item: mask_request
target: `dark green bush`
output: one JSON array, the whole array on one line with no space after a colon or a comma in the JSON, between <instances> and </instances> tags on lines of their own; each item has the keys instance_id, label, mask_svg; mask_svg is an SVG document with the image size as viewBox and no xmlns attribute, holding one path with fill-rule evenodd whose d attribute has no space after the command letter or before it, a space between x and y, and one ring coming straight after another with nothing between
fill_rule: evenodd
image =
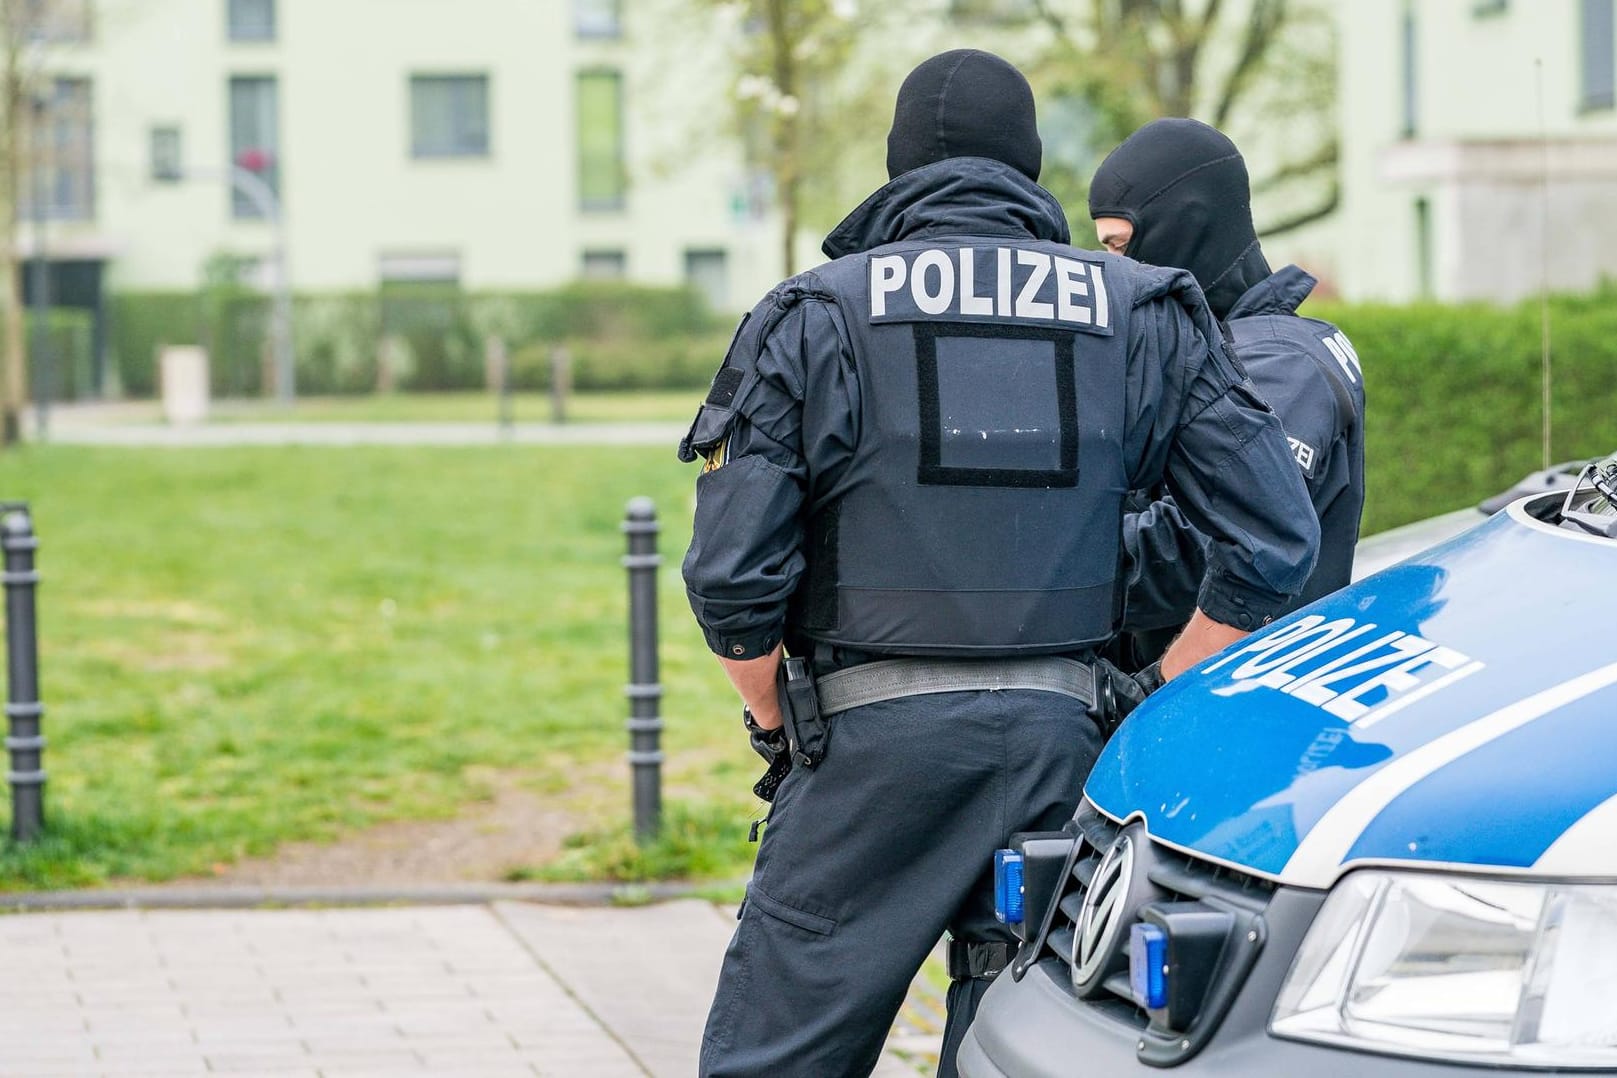
<instances>
[{"instance_id":1,"label":"dark green bush","mask_svg":"<svg viewBox=\"0 0 1617 1078\"><path fill-rule=\"evenodd\" d=\"M1474 502L1505 488L1542 463L1541 354L1539 304L1534 301L1507 308L1480 305L1311 305L1304 312L1334 321L1348 334L1362 360L1368 397L1366 425L1366 533ZM1617 451L1617 290L1608 286L1591 297L1558 297L1551 302L1553 460L1559 461Z\"/></svg>"},{"instance_id":2,"label":"dark green bush","mask_svg":"<svg viewBox=\"0 0 1617 1078\"><path fill-rule=\"evenodd\" d=\"M89 310L73 308L51 308L46 316L49 363L43 367L30 360L30 377L31 383L31 392L38 393L42 388L50 400L75 400L92 396L94 388L93 314ZM28 308L24 313L23 327L25 346L32 356L34 346L35 312Z\"/></svg>"},{"instance_id":3,"label":"dark green bush","mask_svg":"<svg viewBox=\"0 0 1617 1078\"><path fill-rule=\"evenodd\" d=\"M111 324L111 363L117 371L122 392L133 397L148 397L156 392L156 354L158 347L165 344L196 345L204 343L201 297L197 292L121 292L112 296L109 304Z\"/></svg>"}]
</instances>

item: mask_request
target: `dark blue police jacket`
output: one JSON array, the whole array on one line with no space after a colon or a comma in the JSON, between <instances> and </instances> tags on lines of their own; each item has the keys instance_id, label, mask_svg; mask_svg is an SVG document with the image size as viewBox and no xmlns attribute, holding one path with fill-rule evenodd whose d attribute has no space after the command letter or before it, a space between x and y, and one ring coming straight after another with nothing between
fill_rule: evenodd
<instances>
[{"instance_id":1,"label":"dark blue police jacket","mask_svg":"<svg viewBox=\"0 0 1617 1078\"><path fill-rule=\"evenodd\" d=\"M857 572L855 587L927 588L941 596L981 576L996 590L1060 587L1072 553L1035 558L1038 542L1017 547L1014 522L1058 503L1056 478L1082 488L1086 465L1069 459L1070 436L1097 453L1091 506L1106 503L1120 529L1119 489L1166 483L1186 515L1210 537L1198 604L1217 620L1253 629L1297 593L1312 566L1318 531L1279 425L1232 361L1190 275L1067 247L1065 217L1053 197L1007 165L958 157L905 173L867 199L826 241L833 262L783 282L744 321L680 452L684 459L706 456L684 572L690 602L712 651L739 660L763 655L790 632L880 651L889 631L894 653L1017 648L1016 640L967 638L986 618L943 624L879 621L903 605L854 609L839 590ZM1087 353L1110 372L1092 382L1073 414L1050 415L1046 399L1032 429L985 411L981 430L1037 434L1027 445L950 443L952 427L918 384L919 340L969 340L977 331L998 342L1009 325L1021 351L1058 354L1081 366ZM906 547L880 535L921 512L933 498L959 506L992 501L1005 512L956 515L971 526L906 529ZM1093 638L1089 614L1075 632L1027 641L1043 651ZM1082 566L1080 586L1117 572L1115 557L1105 566ZM1107 288L1105 333L1098 324L1097 269ZM863 629L851 636L815 617L827 612ZM955 404L993 409L982 393ZM920 631L956 635L923 641Z\"/></svg>"},{"instance_id":2,"label":"dark blue police jacket","mask_svg":"<svg viewBox=\"0 0 1617 1078\"><path fill-rule=\"evenodd\" d=\"M1287 266L1250 288L1231 309L1226 322L1237 356L1255 386L1279 417L1298 467L1303 474L1322 534L1317 565L1301 593L1286 605L1287 612L1349 584L1364 498L1363 447L1364 386L1358 357L1344 333L1327 321L1296 315L1297 308L1311 292L1317 280L1296 266ZM1133 499L1138 509L1126 517L1124 539L1128 575L1124 628L1129 631L1174 630L1190 618L1205 565L1207 540L1189 522L1171 497ZM1165 639L1160 637L1145 650L1159 650Z\"/></svg>"}]
</instances>

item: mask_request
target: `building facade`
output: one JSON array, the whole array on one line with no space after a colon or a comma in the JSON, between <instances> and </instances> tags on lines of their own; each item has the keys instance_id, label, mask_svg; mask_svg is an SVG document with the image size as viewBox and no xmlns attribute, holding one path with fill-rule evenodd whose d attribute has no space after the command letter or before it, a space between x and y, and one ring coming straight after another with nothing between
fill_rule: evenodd
<instances>
[{"instance_id":1,"label":"building facade","mask_svg":"<svg viewBox=\"0 0 1617 1078\"><path fill-rule=\"evenodd\" d=\"M366 290L394 281L450 281L470 290L539 290L579 277L625 277L649 284L695 283L719 311L743 308L778 277L779 228L763 188L729 131L724 43L687 17L675 64L656 0L27 0L35 21L23 60L42 123L30 190L43 191L43 225L24 207L20 238L25 253L43 249L53 265L98 264L113 289L195 289L211 259L221 255L257 262L253 280L272 287L282 242L291 286L298 292Z\"/></svg>"},{"instance_id":2,"label":"building facade","mask_svg":"<svg viewBox=\"0 0 1617 1078\"><path fill-rule=\"evenodd\" d=\"M1347 299L1514 301L1544 289L1582 291L1617 273L1617 115L1614 79L1617 33L1613 0L1355 0L1338 5L1343 198L1333 240L1336 278Z\"/></svg>"}]
</instances>

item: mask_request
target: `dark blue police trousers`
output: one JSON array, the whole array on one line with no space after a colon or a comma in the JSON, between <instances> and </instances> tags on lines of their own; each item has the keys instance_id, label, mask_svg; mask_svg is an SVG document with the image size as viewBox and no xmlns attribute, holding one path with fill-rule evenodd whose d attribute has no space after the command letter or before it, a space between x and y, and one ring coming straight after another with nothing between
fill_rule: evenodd
<instances>
[{"instance_id":1,"label":"dark blue police trousers","mask_svg":"<svg viewBox=\"0 0 1617 1078\"><path fill-rule=\"evenodd\" d=\"M736 931L727 951L703 1041L700 1073L713 1078L867 1075L875 1065L914 974L946 930L956 939L1015 942L1012 932L994 917L992 855L1017 831L1058 830L1071 817L1102 742L1096 727L1078 700L1032 689L922 695L868 705L834 716L827 756L813 772L794 767L777 794ZM953 1075L955 1052L988 981L957 981L951 989L940 1075Z\"/></svg>"}]
</instances>

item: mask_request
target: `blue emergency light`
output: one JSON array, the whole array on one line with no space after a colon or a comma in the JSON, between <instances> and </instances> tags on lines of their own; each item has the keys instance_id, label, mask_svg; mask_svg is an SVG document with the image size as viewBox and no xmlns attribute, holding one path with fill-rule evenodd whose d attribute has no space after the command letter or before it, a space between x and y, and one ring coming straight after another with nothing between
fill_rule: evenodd
<instances>
[{"instance_id":1,"label":"blue emergency light","mask_svg":"<svg viewBox=\"0 0 1617 1078\"><path fill-rule=\"evenodd\" d=\"M1149 1010L1161 1009L1167 1004L1168 958L1168 935L1160 926L1147 923L1136 923L1131 927L1129 952L1131 996L1138 1005Z\"/></svg>"},{"instance_id":2,"label":"blue emergency light","mask_svg":"<svg viewBox=\"0 0 1617 1078\"><path fill-rule=\"evenodd\" d=\"M1023 856L1020 852L1009 849L999 849L994 854L995 917L1002 923L1014 925L1022 923L1024 917L1023 868Z\"/></svg>"}]
</instances>

